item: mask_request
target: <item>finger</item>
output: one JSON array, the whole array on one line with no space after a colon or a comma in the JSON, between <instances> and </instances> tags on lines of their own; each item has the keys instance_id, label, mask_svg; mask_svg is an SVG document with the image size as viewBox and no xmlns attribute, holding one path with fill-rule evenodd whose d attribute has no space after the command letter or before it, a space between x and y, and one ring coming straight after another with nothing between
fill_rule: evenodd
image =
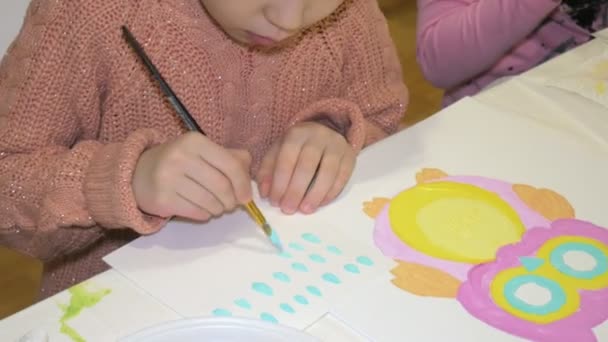
<instances>
[{"instance_id":1,"label":"finger","mask_svg":"<svg viewBox=\"0 0 608 342\"><path fill-rule=\"evenodd\" d=\"M221 172L204 160L195 158L186 168L186 176L211 193L223 206L223 211L229 211L234 209L238 202L231 181Z\"/></svg>"},{"instance_id":2,"label":"finger","mask_svg":"<svg viewBox=\"0 0 608 342\"><path fill-rule=\"evenodd\" d=\"M212 215L210 213L191 202L187 199L180 195L181 194L176 193L175 199L173 201L175 208L175 216L183 217L184 218L199 221L206 221L210 219Z\"/></svg>"},{"instance_id":3,"label":"finger","mask_svg":"<svg viewBox=\"0 0 608 342\"><path fill-rule=\"evenodd\" d=\"M292 139L287 139L280 147L278 155L276 159L275 166L272 177L272 181L270 193L270 201L275 206L279 205L283 197L291 179L299 158L305 140L301 140L297 137Z\"/></svg>"},{"instance_id":4,"label":"finger","mask_svg":"<svg viewBox=\"0 0 608 342\"><path fill-rule=\"evenodd\" d=\"M317 145L313 143L309 143L303 147L300 154L294 171L285 193L281 201L281 208L285 213L292 214L296 212L314 176L316 170L323 156L324 146Z\"/></svg>"},{"instance_id":5,"label":"finger","mask_svg":"<svg viewBox=\"0 0 608 342\"><path fill-rule=\"evenodd\" d=\"M252 159L251 155L248 150L238 149L228 149L228 150L242 165L245 170L249 170L251 165Z\"/></svg>"},{"instance_id":6,"label":"finger","mask_svg":"<svg viewBox=\"0 0 608 342\"><path fill-rule=\"evenodd\" d=\"M264 157L260 165L260 167L256 176L256 180L258 184L258 189L261 197L264 198L268 197L270 192L270 188L272 183L272 176L276 163L277 157L279 152L280 144L274 144L267 152Z\"/></svg>"},{"instance_id":7,"label":"finger","mask_svg":"<svg viewBox=\"0 0 608 342\"><path fill-rule=\"evenodd\" d=\"M336 151L331 152L327 151L322 158L314 183L306 194L300 206L301 211L306 214L310 214L317 210L332 188L335 183L339 173L344 154Z\"/></svg>"},{"instance_id":8,"label":"finger","mask_svg":"<svg viewBox=\"0 0 608 342\"><path fill-rule=\"evenodd\" d=\"M197 182L186 175L176 185L176 191L179 195L193 204L215 216L219 216L225 212L225 206L211 193Z\"/></svg>"},{"instance_id":9,"label":"finger","mask_svg":"<svg viewBox=\"0 0 608 342\"><path fill-rule=\"evenodd\" d=\"M227 178L231 184L232 190L239 203L245 203L251 200L252 196L251 189L251 180L249 174L249 170L245 168L238 158L234 156L222 147L210 141L207 141L204 149L198 152L201 158L207 163L213 167Z\"/></svg>"},{"instance_id":10,"label":"finger","mask_svg":"<svg viewBox=\"0 0 608 342\"><path fill-rule=\"evenodd\" d=\"M349 151L343 156L338 173L332 186L325 197L321 204L322 205L327 205L337 197L343 190L352 175L352 174L356 161L355 152Z\"/></svg>"}]
</instances>

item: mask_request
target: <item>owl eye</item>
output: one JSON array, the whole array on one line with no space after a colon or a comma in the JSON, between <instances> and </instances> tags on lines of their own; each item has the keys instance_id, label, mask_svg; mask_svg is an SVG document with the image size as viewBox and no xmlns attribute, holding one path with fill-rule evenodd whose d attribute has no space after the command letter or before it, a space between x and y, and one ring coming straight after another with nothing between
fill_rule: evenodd
<instances>
[{"instance_id":1,"label":"owl eye","mask_svg":"<svg viewBox=\"0 0 608 342\"><path fill-rule=\"evenodd\" d=\"M566 303L567 293L559 283L555 281L539 275L527 274L516 276L507 282L504 287L504 296L508 303L516 310L532 315L546 316L560 311ZM540 294L536 296L536 300L531 303L519 297L518 292L527 287L533 291Z\"/></svg>"},{"instance_id":2,"label":"owl eye","mask_svg":"<svg viewBox=\"0 0 608 342\"><path fill-rule=\"evenodd\" d=\"M519 318L539 324L546 324L564 319L579 311L580 305L580 290L597 290L608 288L608 247L599 241L585 237L573 236L561 236L545 242L538 250L535 257L520 256L521 267L511 268L504 270L496 275L490 287L491 294L494 302L504 310Z\"/></svg>"},{"instance_id":3,"label":"owl eye","mask_svg":"<svg viewBox=\"0 0 608 342\"><path fill-rule=\"evenodd\" d=\"M532 274L526 267L519 267L505 270L497 274L490 288L492 299L502 309L516 317L539 324L548 324L568 317L577 312L580 304L580 296L577 289L561 283L547 275L536 273Z\"/></svg>"},{"instance_id":4,"label":"owl eye","mask_svg":"<svg viewBox=\"0 0 608 342\"><path fill-rule=\"evenodd\" d=\"M608 257L601 249L590 243L576 242L566 242L556 247L550 254L550 264L563 274L570 277L585 280L590 280L603 276L608 270Z\"/></svg>"},{"instance_id":5,"label":"owl eye","mask_svg":"<svg viewBox=\"0 0 608 342\"><path fill-rule=\"evenodd\" d=\"M591 238L575 236L562 236L549 240L537 251L537 258L545 260L547 264L542 270L543 274L559 282L580 290L598 290L608 287L608 246L597 240Z\"/></svg>"}]
</instances>

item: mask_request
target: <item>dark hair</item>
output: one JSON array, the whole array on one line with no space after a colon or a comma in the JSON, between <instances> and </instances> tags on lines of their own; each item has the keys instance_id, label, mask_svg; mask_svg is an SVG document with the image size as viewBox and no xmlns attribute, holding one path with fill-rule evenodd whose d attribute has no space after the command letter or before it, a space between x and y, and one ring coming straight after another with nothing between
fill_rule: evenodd
<instances>
[{"instance_id":1,"label":"dark hair","mask_svg":"<svg viewBox=\"0 0 608 342\"><path fill-rule=\"evenodd\" d=\"M563 4L564 4L568 7L567 12L572 19L581 27L591 31L592 30L592 26L600 10L601 5L608 4L608 0L563 0Z\"/></svg>"}]
</instances>

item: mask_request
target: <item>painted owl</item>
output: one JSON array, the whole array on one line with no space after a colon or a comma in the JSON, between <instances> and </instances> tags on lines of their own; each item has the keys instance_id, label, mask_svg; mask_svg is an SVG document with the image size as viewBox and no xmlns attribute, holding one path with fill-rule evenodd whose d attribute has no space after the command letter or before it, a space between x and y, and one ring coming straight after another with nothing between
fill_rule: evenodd
<instances>
[{"instance_id":1,"label":"painted owl","mask_svg":"<svg viewBox=\"0 0 608 342\"><path fill-rule=\"evenodd\" d=\"M424 169L416 175L417 185L402 192L392 199L376 198L364 204L364 212L375 219L374 240L379 249L399 264L390 272L394 275L393 284L405 291L421 296L456 298L467 311L481 321L511 334L537 341L596 341L592 328L608 320L608 230L576 219L574 210L564 197L551 190L480 177L464 176L450 176L438 169Z\"/></svg>"}]
</instances>

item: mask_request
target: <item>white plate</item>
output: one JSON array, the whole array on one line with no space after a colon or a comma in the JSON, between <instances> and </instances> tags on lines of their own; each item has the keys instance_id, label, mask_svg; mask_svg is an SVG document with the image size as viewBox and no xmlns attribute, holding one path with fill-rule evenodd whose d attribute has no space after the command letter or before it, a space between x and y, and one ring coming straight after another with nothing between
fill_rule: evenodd
<instances>
[{"instance_id":1,"label":"white plate","mask_svg":"<svg viewBox=\"0 0 608 342\"><path fill-rule=\"evenodd\" d=\"M257 342L321 342L318 339L298 330L275 324L257 320L234 318L205 318L201 319L187 319L164 323L144 330L119 340L121 342L192 342L196 341L215 342L234 342L238 341Z\"/></svg>"}]
</instances>

